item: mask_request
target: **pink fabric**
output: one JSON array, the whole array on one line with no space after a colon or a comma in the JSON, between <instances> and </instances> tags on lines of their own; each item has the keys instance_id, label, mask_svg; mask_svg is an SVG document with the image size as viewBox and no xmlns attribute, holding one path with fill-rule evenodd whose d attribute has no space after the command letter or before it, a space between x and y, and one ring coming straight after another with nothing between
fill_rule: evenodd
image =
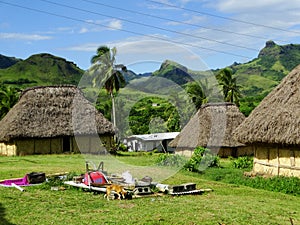
<instances>
[{"instance_id":1,"label":"pink fabric","mask_svg":"<svg viewBox=\"0 0 300 225\"><path fill-rule=\"evenodd\" d=\"M28 179L26 174L23 178L10 179L6 180L0 182L0 185L11 186L12 182L13 183L19 186L28 186L29 184Z\"/></svg>"}]
</instances>

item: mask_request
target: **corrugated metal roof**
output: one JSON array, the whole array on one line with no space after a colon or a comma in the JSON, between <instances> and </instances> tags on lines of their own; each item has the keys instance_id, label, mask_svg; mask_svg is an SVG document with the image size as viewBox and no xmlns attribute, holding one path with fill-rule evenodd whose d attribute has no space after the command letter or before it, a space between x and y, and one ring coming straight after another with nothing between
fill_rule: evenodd
<instances>
[{"instance_id":1,"label":"corrugated metal roof","mask_svg":"<svg viewBox=\"0 0 300 225\"><path fill-rule=\"evenodd\" d=\"M159 133L147 134L137 135L133 135L127 138L133 139L136 138L136 139L140 139L144 141L155 141L173 139L181 132L169 132L167 133Z\"/></svg>"}]
</instances>

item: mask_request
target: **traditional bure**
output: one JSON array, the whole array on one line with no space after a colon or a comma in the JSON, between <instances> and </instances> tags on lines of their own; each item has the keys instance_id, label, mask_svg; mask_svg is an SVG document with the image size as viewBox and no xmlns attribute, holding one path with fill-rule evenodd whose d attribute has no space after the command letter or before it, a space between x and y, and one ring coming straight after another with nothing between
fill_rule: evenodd
<instances>
[{"instance_id":1,"label":"traditional bure","mask_svg":"<svg viewBox=\"0 0 300 225\"><path fill-rule=\"evenodd\" d=\"M259 105L251 113L237 129L234 134L237 140L243 143L253 146L255 151L254 160L253 173L273 175L295 176L300 177L300 140L299 136L300 132L300 65L299 65L287 75L275 89L265 97Z\"/></svg>"},{"instance_id":2,"label":"traditional bure","mask_svg":"<svg viewBox=\"0 0 300 225\"><path fill-rule=\"evenodd\" d=\"M17 103L0 122L0 155L17 155L40 154L62 153L67 152L97 153L105 150L104 146L108 148L112 145L113 141L114 129L113 125L99 112L95 108L83 95L81 91L75 86L47 86L30 88L25 90Z\"/></svg>"},{"instance_id":3,"label":"traditional bure","mask_svg":"<svg viewBox=\"0 0 300 225\"><path fill-rule=\"evenodd\" d=\"M222 102L220 103L211 103L203 105L191 119L176 138L170 143L170 147L176 147L176 153L188 156L192 155L195 148L199 146L206 147L212 150L220 156L222 157L246 155L250 155L253 154L252 149L247 147L243 144L233 139L232 136L233 130L236 129L245 118L245 117L234 103Z\"/></svg>"}]
</instances>

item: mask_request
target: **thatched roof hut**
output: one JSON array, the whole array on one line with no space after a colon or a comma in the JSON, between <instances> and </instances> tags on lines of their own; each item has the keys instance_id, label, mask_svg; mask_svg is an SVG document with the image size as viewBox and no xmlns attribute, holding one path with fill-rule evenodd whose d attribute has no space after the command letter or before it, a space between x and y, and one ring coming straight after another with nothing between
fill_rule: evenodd
<instances>
[{"instance_id":1,"label":"thatched roof hut","mask_svg":"<svg viewBox=\"0 0 300 225\"><path fill-rule=\"evenodd\" d=\"M112 137L114 134L114 129L112 123L105 119L103 115L97 111L93 105L87 100L76 86L45 86L30 88L25 90L17 103L0 122L0 142L4 143L0 149L2 148L2 154L6 154L4 148L10 146L13 151L16 155L20 154L45 153L80 150L74 141L75 137L89 137L93 136ZM33 149L27 145L36 145L29 140L51 140L52 142L61 140L61 143L56 143L56 149L44 147L42 148L48 150ZM30 149L26 151L25 146ZM63 144L64 140L68 144ZM106 140L107 145L110 141ZM23 146L20 145L23 141ZM91 151L90 146L88 150ZM67 150L63 149L64 146Z\"/></svg>"},{"instance_id":2,"label":"thatched roof hut","mask_svg":"<svg viewBox=\"0 0 300 225\"><path fill-rule=\"evenodd\" d=\"M172 147L176 147L176 152L180 152L185 155L190 155L197 146L207 147L218 152L219 156L225 157L230 155L234 156L246 154L244 151L237 149L241 148L246 146L233 139L232 136L233 130L246 118L239 110L235 104L226 102L221 103L211 103L203 105L191 119L176 138L169 144Z\"/></svg>"},{"instance_id":3,"label":"thatched roof hut","mask_svg":"<svg viewBox=\"0 0 300 225\"><path fill-rule=\"evenodd\" d=\"M251 113L237 129L234 134L236 139L243 143L253 145L255 150L254 168L254 172L271 174L272 175L293 175L300 176L300 137L299 139L300 130L300 64L286 76L277 87L273 89Z\"/></svg>"}]
</instances>

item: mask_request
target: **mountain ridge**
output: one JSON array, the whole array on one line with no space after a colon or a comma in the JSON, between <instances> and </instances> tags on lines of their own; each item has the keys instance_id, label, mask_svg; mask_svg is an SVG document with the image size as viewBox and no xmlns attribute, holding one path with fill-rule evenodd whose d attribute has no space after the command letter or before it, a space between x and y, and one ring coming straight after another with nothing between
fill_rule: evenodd
<instances>
[{"instance_id":1,"label":"mountain ridge","mask_svg":"<svg viewBox=\"0 0 300 225\"><path fill-rule=\"evenodd\" d=\"M274 41L270 40L266 42L265 47L260 50L257 57L245 63L234 63L228 67L232 69L234 77L237 77L238 84L242 86L241 90L244 98L258 98L253 100L255 105L280 82L283 77L287 75L290 71L300 63L300 44L277 45ZM24 60L0 55L0 81L4 84L16 85L23 88L40 85L69 84L78 84L82 75L84 74L84 70L80 69L76 64L63 58L52 55L48 53L39 53L31 56ZM170 60L166 59L161 65L159 69L151 73L143 74L137 74L133 71L129 71L125 75L126 81L129 82L135 79L147 76L156 76L165 78L170 80L181 86L193 80L193 73L201 73L197 71L191 71L186 67ZM222 69L211 70L215 75Z\"/></svg>"}]
</instances>

